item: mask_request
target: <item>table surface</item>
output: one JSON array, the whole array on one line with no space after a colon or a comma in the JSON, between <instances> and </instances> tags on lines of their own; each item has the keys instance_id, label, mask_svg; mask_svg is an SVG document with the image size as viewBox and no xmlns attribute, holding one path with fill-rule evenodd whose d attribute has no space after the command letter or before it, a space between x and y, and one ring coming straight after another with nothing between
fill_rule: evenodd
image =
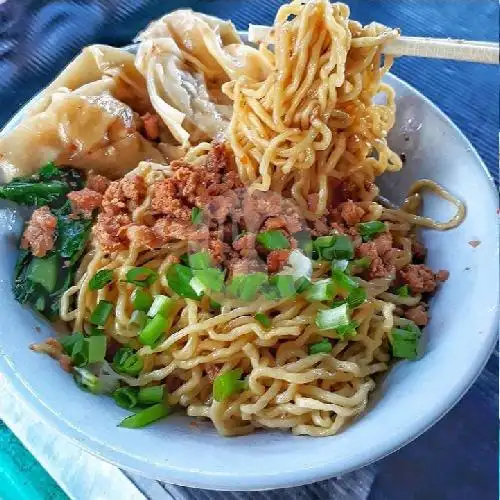
<instances>
[{"instance_id":1,"label":"table surface","mask_svg":"<svg viewBox=\"0 0 500 500\"><path fill-rule=\"evenodd\" d=\"M102 43L120 46L129 43L134 34L151 20L175 8L186 7L233 20L238 29L245 29L248 23L271 24L277 6L284 2L273 0L129 0L52 0L3 0L0 4L0 66L1 126L25 102L52 79L83 46L93 43ZM445 418L413 443L387 458L357 473L312 487L294 489L286 493L291 498L369 498L373 500L412 499L470 499L479 494L482 499L498 498L498 353L495 353L471 390ZM462 130L475 146L494 178L498 183L498 139L499 67L493 66L412 58L397 59L392 71L411 84L438 105ZM399 26L405 35L444 37L498 41L498 2L494 0L350 0L349 4L353 18L365 23L375 20L391 26ZM5 426L0 425L0 473L15 469L21 476L27 498L36 498L29 489L36 485L41 498L63 498L55 486L10 434ZM202 492L173 487L168 489L173 498L203 498ZM262 498L282 498L284 492L262 494ZM154 497L152 486L141 483L140 487ZM209 494L210 498L227 496L223 494ZM9 498L1 488L0 498Z\"/></svg>"}]
</instances>

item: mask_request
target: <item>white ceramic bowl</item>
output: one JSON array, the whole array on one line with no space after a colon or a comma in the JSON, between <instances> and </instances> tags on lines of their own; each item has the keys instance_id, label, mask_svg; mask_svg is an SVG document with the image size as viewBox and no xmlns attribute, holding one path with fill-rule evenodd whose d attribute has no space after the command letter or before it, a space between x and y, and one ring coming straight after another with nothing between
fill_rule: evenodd
<instances>
[{"instance_id":1,"label":"white ceramic bowl","mask_svg":"<svg viewBox=\"0 0 500 500\"><path fill-rule=\"evenodd\" d=\"M461 132L432 104L412 88L389 74L386 81L396 88L398 109L397 123L390 137L391 146L399 153L405 152L407 160L402 173L384 175L380 182L384 196L399 203L412 181L424 177L434 179L467 203L467 217L460 227L449 232L425 231L423 236L429 251L429 264L435 269L449 269L450 278L431 301L432 321L426 331L429 340L426 355L418 362L400 361L384 380L369 411L337 436L325 438L297 437L282 432L259 432L245 437L222 438L206 423L192 427L187 417L175 416L142 430L127 430L116 426L127 412L116 406L110 398L93 396L77 389L72 379L48 357L32 353L27 346L50 335L51 327L36 314L15 302L10 288L22 222L12 206L0 205L0 288L3 312L0 327L0 369L17 392L44 420L70 439L97 456L148 477L182 485L221 490L251 490L293 486L320 480L353 470L389 454L414 439L446 413L465 393L482 369L491 352L497 338L498 263L497 195L483 163ZM425 213L440 220L450 216L450 206L433 198L426 201ZM482 243L475 249L467 243L479 239ZM18 114L7 127L12 126L20 119Z\"/></svg>"}]
</instances>

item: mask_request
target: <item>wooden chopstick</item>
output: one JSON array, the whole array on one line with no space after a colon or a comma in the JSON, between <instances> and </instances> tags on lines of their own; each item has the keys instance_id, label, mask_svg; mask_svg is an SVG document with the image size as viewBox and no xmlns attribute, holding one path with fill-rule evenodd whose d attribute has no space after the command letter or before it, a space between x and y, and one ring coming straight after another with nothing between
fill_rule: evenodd
<instances>
[{"instance_id":1,"label":"wooden chopstick","mask_svg":"<svg viewBox=\"0 0 500 500\"><path fill-rule=\"evenodd\" d=\"M460 40L456 39L440 39L421 37L407 37L401 36L394 40L390 40L384 44L383 53L395 56L409 56L463 61L476 62L488 64L499 64L499 58L500 52L498 43L490 42ZM267 26L250 24L248 32L250 42L258 43L264 40L268 34L271 28Z\"/></svg>"}]
</instances>

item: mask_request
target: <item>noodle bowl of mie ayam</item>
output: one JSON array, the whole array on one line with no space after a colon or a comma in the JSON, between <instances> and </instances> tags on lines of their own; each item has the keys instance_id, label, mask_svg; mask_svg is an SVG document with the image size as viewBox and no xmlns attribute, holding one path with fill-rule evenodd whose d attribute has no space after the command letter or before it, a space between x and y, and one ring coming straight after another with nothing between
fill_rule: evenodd
<instances>
[{"instance_id":1,"label":"noodle bowl of mie ayam","mask_svg":"<svg viewBox=\"0 0 500 500\"><path fill-rule=\"evenodd\" d=\"M189 11L176 11L154 22L137 37L137 54L105 46L89 46L39 97L16 126L0 138L1 164L7 183L0 188L0 196L35 209L22 234L13 287L15 297L63 327L64 333L32 344L31 350L52 356L83 390L104 397L129 411L119 425L128 429L144 427L179 411L211 423L222 436L239 436L261 429L281 429L297 435L332 436L363 414L381 376L399 359L417 363L424 354L422 331L429 323L428 299L447 282L449 271L426 266L426 250L415 232L420 227L441 231L457 227L465 218L465 204L434 180L422 179L413 184L400 208L380 202L376 177L404 168L401 159L389 146L386 138L396 119L395 92L382 78L393 62L383 55L383 44L399 33L376 23L365 26L349 19L348 7L319 0L305 4L293 2L280 8L268 39L256 47L244 45L230 23ZM421 214L422 192L430 190L455 208L448 221L439 222ZM29 143L33 149L28 156L20 145Z\"/></svg>"}]
</instances>

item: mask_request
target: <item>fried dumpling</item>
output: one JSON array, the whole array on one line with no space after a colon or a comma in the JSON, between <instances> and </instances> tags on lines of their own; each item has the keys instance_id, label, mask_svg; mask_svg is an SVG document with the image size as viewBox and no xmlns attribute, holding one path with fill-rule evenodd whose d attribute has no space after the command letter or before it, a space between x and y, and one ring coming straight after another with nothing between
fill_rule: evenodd
<instances>
[{"instance_id":1,"label":"fried dumpling","mask_svg":"<svg viewBox=\"0 0 500 500\"><path fill-rule=\"evenodd\" d=\"M111 178L117 178L136 167L140 160L164 161L159 150L138 132L138 115L153 110L148 96L144 79L134 66L134 56L126 51L104 46L92 46L87 48L40 94L38 99L27 109L23 119L14 129L0 137L0 167L4 183L16 177L33 173L49 161L95 171Z\"/></svg>"},{"instance_id":2,"label":"fried dumpling","mask_svg":"<svg viewBox=\"0 0 500 500\"><path fill-rule=\"evenodd\" d=\"M152 104L177 141L183 145L194 144L202 140L213 139L226 131L232 114L232 104L220 91L221 84L244 75L248 78L262 79L269 70L267 62L256 49L243 44L231 23L187 10L177 10L152 23L135 40L140 42L136 58L136 67L147 80L147 86Z\"/></svg>"}]
</instances>

